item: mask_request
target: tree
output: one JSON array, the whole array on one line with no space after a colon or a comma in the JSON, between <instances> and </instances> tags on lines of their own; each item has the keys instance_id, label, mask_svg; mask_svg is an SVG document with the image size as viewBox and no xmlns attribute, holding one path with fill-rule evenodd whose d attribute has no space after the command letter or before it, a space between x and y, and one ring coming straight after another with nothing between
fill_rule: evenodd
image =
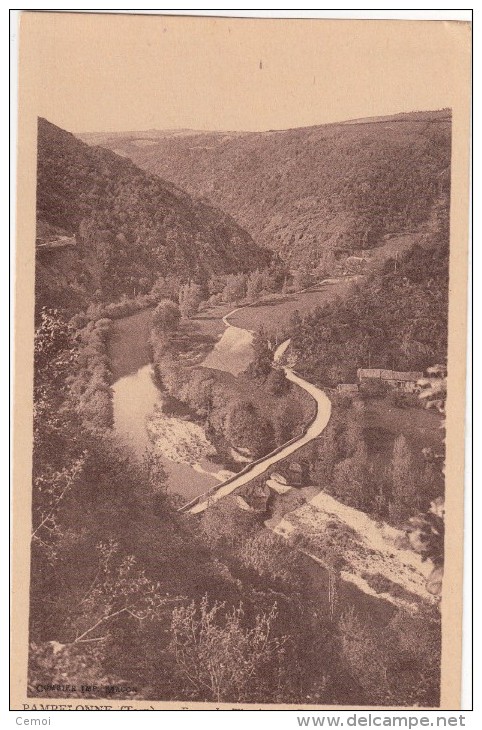
<instances>
[{"instance_id":1,"label":"tree","mask_svg":"<svg viewBox=\"0 0 482 730\"><path fill-rule=\"evenodd\" d=\"M430 559L434 567L431 574L427 580L427 591L438 596L442 590L444 562L445 510L444 498L439 496L431 504L427 511L410 518L407 527L408 537L413 548L420 554L424 560ZM420 396L427 408L436 408L440 413L445 414L447 391L447 368L443 365L435 365L427 369L427 377L420 382L422 389ZM432 466L432 479L434 478L433 469L433 464L426 464L426 468ZM441 472L445 473L445 464L443 463ZM442 221L441 225L446 225L447 221Z\"/></svg>"},{"instance_id":2,"label":"tree","mask_svg":"<svg viewBox=\"0 0 482 730\"><path fill-rule=\"evenodd\" d=\"M284 395L289 389L290 385L283 368L271 368L266 381L266 387L269 393L276 396Z\"/></svg>"},{"instance_id":3,"label":"tree","mask_svg":"<svg viewBox=\"0 0 482 730\"><path fill-rule=\"evenodd\" d=\"M404 436L400 434L395 440L393 449L393 453L390 470L392 485L392 497L390 507L390 511L395 521L404 520L418 508L420 496L415 477L415 467L411 451Z\"/></svg>"},{"instance_id":4,"label":"tree","mask_svg":"<svg viewBox=\"0 0 482 730\"><path fill-rule=\"evenodd\" d=\"M406 527L409 540L413 549L421 555L423 560L430 560L434 567L427 581L427 590L434 595L439 595L442 591L443 574L444 568L445 506L444 497L437 497L426 512L421 512L410 518ZM440 413L445 414L447 391L447 368L442 365L436 365L427 369L428 376L420 382L422 389L420 396L427 408L436 408ZM425 469L427 473L427 467L432 467L429 479L434 479L433 464L427 463ZM424 483L428 481L426 473ZM442 472L446 471L443 463Z\"/></svg>"},{"instance_id":5,"label":"tree","mask_svg":"<svg viewBox=\"0 0 482 730\"><path fill-rule=\"evenodd\" d=\"M246 292L246 297L249 301L253 302L257 300L263 290L263 276L258 269L250 274L247 281Z\"/></svg>"},{"instance_id":6,"label":"tree","mask_svg":"<svg viewBox=\"0 0 482 730\"><path fill-rule=\"evenodd\" d=\"M147 619L159 618L165 613L167 605L180 599L165 596L161 591L160 584L147 579L144 571L137 568L134 556L130 555L122 556L119 552L119 546L112 538L104 543L99 543L96 548L98 555L98 566L95 576L77 606L76 616L72 623L72 635L67 643L86 643L94 641L106 641L114 622L124 617L141 623Z\"/></svg>"},{"instance_id":7,"label":"tree","mask_svg":"<svg viewBox=\"0 0 482 730\"><path fill-rule=\"evenodd\" d=\"M369 617L358 614L351 608L342 615L338 623L338 629L343 657L353 678L365 691L365 704L416 706L438 706L440 693L440 616L437 610L421 608L416 614L403 610L396 611L386 625L382 627Z\"/></svg>"},{"instance_id":8,"label":"tree","mask_svg":"<svg viewBox=\"0 0 482 730\"><path fill-rule=\"evenodd\" d=\"M372 505L374 494L374 486L370 478L368 463L367 450L364 442L360 442L357 447L354 454L340 462L335 466L334 473L333 484L335 492L335 496L339 497L342 501L358 509L369 511Z\"/></svg>"},{"instance_id":9,"label":"tree","mask_svg":"<svg viewBox=\"0 0 482 730\"><path fill-rule=\"evenodd\" d=\"M315 484L322 486L332 481L333 473L338 456L338 441L335 427L330 422L316 443L316 456L314 462L311 467L311 477Z\"/></svg>"},{"instance_id":10,"label":"tree","mask_svg":"<svg viewBox=\"0 0 482 730\"><path fill-rule=\"evenodd\" d=\"M169 298L171 294L172 288L169 284L167 279L164 276L160 275L156 280L153 285L150 292L152 296L158 299Z\"/></svg>"},{"instance_id":11,"label":"tree","mask_svg":"<svg viewBox=\"0 0 482 730\"><path fill-rule=\"evenodd\" d=\"M445 510L443 498L437 498L431 504L429 510L425 513L410 518L408 527L409 539L412 546L425 560L430 558L435 568L442 568L444 561L444 518Z\"/></svg>"},{"instance_id":12,"label":"tree","mask_svg":"<svg viewBox=\"0 0 482 730\"><path fill-rule=\"evenodd\" d=\"M206 371L200 369L188 372L188 379L184 386L183 391L184 398L195 411L199 415L203 417L208 417L212 406L214 379L208 375Z\"/></svg>"},{"instance_id":13,"label":"tree","mask_svg":"<svg viewBox=\"0 0 482 730\"><path fill-rule=\"evenodd\" d=\"M267 332L262 326L254 335L252 345L254 352L254 357L252 362L249 367L249 372L255 377L265 379L272 370L273 353L270 344Z\"/></svg>"},{"instance_id":14,"label":"tree","mask_svg":"<svg viewBox=\"0 0 482 730\"><path fill-rule=\"evenodd\" d=\"M335 263L336 263L335 258L333 251L327 250L323 250L323 253L320 254L316 268L314 272L316 279L322 279L329 275L333 270Z\"/></svg>"},{"instance_id":15,"label":"tree","mask_svg":"<svg viewBox=\"0 0 482 730\"><path fill-rule=\"evenodd\" d=\"M326 370L326 380L331 386L335 386L341 383L346 383L352 381L352 373L348 365L342 361L333 364L329 366Z\"/></svg>"},{"instance_id":16,"label":"tree","mask_svg":"<svg viewBox=\"0 0 482 730\"><path fill-rule=\"evenodd\" d=\"M285 638L272 635L277 615L277 608L275 603L269 612L263 612L256 615L253 626L245 626L243 607L227 609L225 603L215 601L210 608L206 595L197 606L194 601L187 606L174 609L172 617L171 630L172 637L169 649L174 661L175 670L190 690L191 696L199 700L219 702L242 702L266 695L259 690L269 682L270 675L275 678L283 660Z\"/></svg>"},{"instance_id":17,"label":"tree","mask_svg":"<svg viewBox=\"0 0 482 730\"><path fill-rule=\"evenodd\" d=\"M313 277L309 274L307 270L300 268L293 274L293 287L295 291L299 291L304 289L310 286L313 282Z\"/></svg>"},{"instance_id":18,"label":"tree","mask_svg":"<svg viewBox=\"0 0 482 730\"><path fill-rule=\"evenodd\" d=\"M271 424L267 419L263 418L252 402L245 400L237 400L230 405L226 422L226 435L228 439L234 447L248 449L256 459L270 451L273 446L274 438L273 428Z\"/></svg>"},{"instance_id":19,"label":"tree","mask_svg":"<svg viewBox=\"0 0 482 730\"><path fill-rule=\"evenodd\" d=\"M73 352L72 330L63 318L59 310L54 309L42 308L40 315L40 321L35 331L34 348L34 359L36 372L48 373L49 377L55 376L57 380L61 380L67 374L69 367L73 362L72 356Z\"/></svg>"},{"instance_id":20,"label":"tree","mask_svg":"<svg viewBox=\"0 0 482 730\"><path fill-rule=\"evenodd\" d=\"M208 294L211 296L215 295L222 294L224 288L226 284L226 277L214 275L209 278L207 285L208 289Z\"/></svg>"},{"instance_id":21,"label":"tree","mask_svg":"<svg viewBox=\"0 0 482 730\"><path fill-rule=\"evenodd\" d=\"M364 412L364 403L360 400L354 401L347 415L347 419L344 436L345 447L347 455L350 456L354 454L358 446L363 440L363 430L364 422L363 418Z\"/></svg>"},{"instance_id":22,"label":"tree","mask_svg":"<svg viewBox=\"0 0 482 730\"><path fill-rule=\"evenodd\" d=\"M272 582L280 583L291 590L301 588L304 580L303 562L302 557L298 551L293 551L290 545L282 538L268 530L257 531L253 535L243 536L243 540L236 539L235 543L238 547L236 555L240 560L244 568L251 570L266 581L268 585Z\"/></svg>"},{"instance_id":23,"label":"tree","mask_svg":"<svg viewBox=\"0 0 482 730\"><path fill-rule=\"evenodd\" d=\"M189 318L196 314L203 299L202 287L198 284L194 282L189 282L181 287L179 294L179 306L182 317Z\"/></svg>"},{"instance_id":24,"label":"tree","mask_svg":"<svg viewBox=\"0 0 482 730\"><path fill-rule=\"evenodd\" d=\"M303 324L303 320L300 313L298 309L295 309L290 316L289 323L289 330L292 335L297 334Z\"/></svg>"},{"instance_id":25,"label":"tree","mask_svg":"<svg viewBox=\"0 0 482 730\"><path fill-rule=\"evenodd\" d=\"M276 408L273 415L273 422L275 434L275 438L277 445L281 445L300 433L304 418L303 409L298 401L294 398L290 398L280 403Z\"/></svg>"},{"instance_id":26,"label":"tree","mask_svg":"<svg viewBox=\"0 0 482 730\"><path fill-rule=\"evenodd\" d=\"M181 318L181 314L178 306L169 299L163 299L157 306L154 312L153 319L153 326L161 333L169 333L174 331L178 328Z\"/></svg>"},{"instance_id":27,"label":"tree","mask_svg":"<svg viewBox=\"0 0 482 730\"><path fill-rule=\"evenodd\" d=\"M59 513L62 507L62 503L70 491L74 489L82 475L82 471L85 461L84 456L72 464L69 468L65 467L59 470L49 469L39 474L34 474L32 496L33 529L31 535L31 539L37 549L45 553L45 557L49 563L53 564L57 557L58 544L63 536L61 526L59 522Z\"/></svg>"},{"instance_id":28,"label":"tree","mask_svg":"<svg viewBox=\"0 0 482 730\"><path fill-rule=\"evenodd\" d=\"M263 291L270 292L275 292L279 288L279 284L281 280L278 273L275 268L268 267L261 271L261 286Z\"/></svg>"},{"instance_id":29,"label":"tree","mask_svg":"<svg viewBox=\"0 0 482 730\"><path fill-rule=\"evenodd\" d=\"M447 340L447 295L448 283L447 268L448 252L444 247L433 246L409 251L400 257L396 273L393 266L393 261L367 277L362 286L354 286L340 299L333 298L305 316L300 327L294 321L290 327L292 351L298 356L298 368L315 378L320 383L354 382L358 367L371 367L404 370L423 370L435 361L444 362ZM439 398L432 397L427 399L439 402Z\"/></svg>"},{"instance_id":30,"label":"tree","mask_svg":"<svg viewBox=\"0 0 482 730\"><path fill-rule=\"evenodd\" d=\"M223 301L228 302L235 303L243 300L246 294L246 275L242 273L238 274L227 275L225 286L223 290Z\"/></svg>"}]
</instances>

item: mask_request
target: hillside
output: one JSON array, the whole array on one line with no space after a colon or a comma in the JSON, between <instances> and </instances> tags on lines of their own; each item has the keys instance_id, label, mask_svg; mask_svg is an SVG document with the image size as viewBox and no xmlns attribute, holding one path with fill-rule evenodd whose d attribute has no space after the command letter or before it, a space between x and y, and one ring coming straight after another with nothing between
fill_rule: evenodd
<instances>
[{"instance_id":1,"label":"hillside","mask_svg":"<svg viewBox=\"0 0 482 730\"><path fill-rule=\"evenodd\" d=\"M256 133L223 132L199 133L179 130L83 136L88 142L103 145L131 158L139 166L166 179L227 212L262 245L276 251L294 266L300 263L313 267L379 245L394 233L423 233L430 224L433 208L448 199L450 158L451 116L450 109L436 112L418 112L304 128Z\"/></svg>"},{"instance_id":2,"label":"hillside","mask_svg":"<svg viewBox=\"0 0 482 730\"><path fill-rule=\"evenodd\" d=\"M448 280L448 220L442 219L439 223L439 230L424 247L418 245L403 254L397 261L390 259L380 265L379 269L368 277L360 277L360 281L346 298L327 302L302 318L294 316L291 323L291 348L300 372L318 384L336 385L341 382L356 383L357 369L365 367L385 368L403 371L423 371L434 364L446 362L447 344Z\"/></svg>"},{"instance_id":3,"label":"hillside","mask_svg":"<svg viewBox=\"0 0 482 730\"><path fill-rule=\"evenodd\" d=\"M37 291L40 301L64 305L93 295L105 300L117 299L121 294L136 294L148 291L158 276L176 275L183 281L190 277L205 278L209 275L251 270L266 265L271 254L256 245L248 234L235 223L230 216L194 199L174 186L137 168L131 161L99 147L90 147L72 135L43 119L39 119L38 132L37 219Z\"/></svg>"}]
</instances>

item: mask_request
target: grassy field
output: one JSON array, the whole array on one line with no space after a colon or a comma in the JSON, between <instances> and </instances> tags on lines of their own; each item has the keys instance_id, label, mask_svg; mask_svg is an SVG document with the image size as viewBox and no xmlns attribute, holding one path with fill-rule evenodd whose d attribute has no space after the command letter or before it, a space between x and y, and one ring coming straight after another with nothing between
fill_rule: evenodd
<instances>
[{"instance_id":1,"label":"grassy field","mask_svg":"<svg viewBox=\"0 0 482 730\"><path fill-rule=\"evenodd\" d=\"M302 315L313 310L317 307L330 302L339 297L344 298L349 292L352 285L363 281L363 275L357 274L329 278L308 290L285 295L277 294L257 305L251 305L241 309L230 317L231 324L238 327L254 330L263 327L269 331L278 334L283 334L286 329L293 312L297 310ZM382 245L366 252L367 267L365 273L369 273L381 265L389 258L396 258L417 244L424 244L425 238L423 234L417 233L393 236Z\"/></svg>"},{"instance_id":2,"label":"grassy field","mask_svg":"<svg viewBox=\"0 0 482 730\"><path fill-rule=\"evenodd\" d=\"M442 427L442 417L438 412L432 409L428 410L420 407L397 407L389 403L384 399L365 399L365 427L371 434L373 440L382 440L392 441L398 434L403 434L414 450L420 450L425 447L432 447L437 454L443 446L444 431Z\"/></svg>"},{"instance_id":3,"label":"grassy field","mask_svg":"<svg viewBox=\"0 0 482 730\"><path fill-rule=\"evenodd\" d=\"M203 340L204 344L199 351L199 357L203 352L206 359L205 367L216 369L237 375L247 367L253 356L250 337L243 330L257 331L262 327L271 334L281 337L285 335L291 316L296 310L303 314L336 297L346 295L355 276L336 279L331 279L312 288L308 291L284 295L276 294L264 299L262 303L254 305L239 304L240 309L229 318L232 329L227 329L222 320L224 316L236 308L236 303L228 303L207 309L199 313L189 321L189 331L199 341ZM202 364L201 356L195 364Z\"/></svg>"},{"instance_id":4,"label":"grassy field","mask_svg":"<svg viewBox=\"0 0 482 730\"><path fill-rule=\"evenodd\" d=\"M276 295L260 304L247 307L237 312L230 317L231 324L238 327L255 330L263 327L271 332L282 334L286 329L293 312L297 310L302 314L312 310L324 303L331 301L337 297L345 296L356 277L344 277L346 278L330 279L312 288L308 291L284 295Z\"/></svg>"},{"instance_id":5,"label":"grassy field","mask_svg":"<svg viewBox=\"0 0 482 730\"><path fill-rule=\"evenodd\" d=\"M224 332L226 328L221 318L234 308L232 304L224 304L219 306L209 308L204 311L197 314L190 320L197 325L205 336L220 337Z\"/></svg>"}]
</instances>

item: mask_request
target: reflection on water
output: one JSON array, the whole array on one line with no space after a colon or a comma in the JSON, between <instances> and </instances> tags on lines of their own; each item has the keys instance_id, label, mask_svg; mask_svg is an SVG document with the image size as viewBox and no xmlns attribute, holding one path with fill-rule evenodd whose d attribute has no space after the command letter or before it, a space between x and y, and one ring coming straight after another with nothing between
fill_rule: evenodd
<instances>
[{"instance_id":1,"label":"reflection on water","mask_svg":"<svg viewBox=\"0 0 482 730\"><path fill-rule=\"evenodd\" d=\"M153 308L147 308L129 316L113 321L112 330L109 342L109 357L114 381L127 375L134 374L142 367L149 364L151 360L150 332Z\"/></svg>"},{"instance_id":2,"label":"reflection on water","mask_svg":"<svg viewBox=\"0 0 482 730\"><path fill-rule=\"evenodd\" d=\"M199 452L193 453L191 459L194 463L188 463L190 456L185 447L184 461L179 461L179 456L171 453L173 440L157 438L154 446L149 436L148 423L152 418L151 425L164 419L171 432L178 426L179 432L186 434L191 429L195 433L200 427L186 421L162 414L161 406L162 400L161 394L154 383L152 365L148 363L135 372L118 379L112 386L113 394L114 430L124 443L129 446L137 457L142 458L146 451L155 448L160 455L168 476L169 489L186 497L192 497L203 492L218 482L219 475L212 475L219 470L219 466L204 458L199 458ZM184 444L190 443L185 437ZM166 454L171 454L171 459Z\"/></svg>"},{"instance_id":3,"label":"reflection on water","mask_svg":"<svg viewBox=\"0 0 482 730\"><path fill-rule=\"evenodd\" d=\"M152 413L159 400L159 392L152 379L152 365L145 365L136 372L118 379L112 387L113 393L114 419L114 428L116 432L126 443L130 444L135 453L140 456L151 446L146 425L147 419Z\"/></svg>"}]
</instances>

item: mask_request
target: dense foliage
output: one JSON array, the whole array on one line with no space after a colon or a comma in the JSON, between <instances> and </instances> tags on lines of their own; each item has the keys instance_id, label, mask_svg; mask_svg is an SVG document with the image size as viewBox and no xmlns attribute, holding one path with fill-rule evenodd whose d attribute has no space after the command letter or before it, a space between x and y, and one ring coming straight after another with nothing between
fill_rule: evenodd
<instances>
[{"instance_id":1,"label":"dense foliage","mask_svg":"<svg viewBox=\"0 0 482 730\"><path fill-rule=\"evenodd\" d=\"M259 458L293 437L312 416L313 406L311 399L287 380L284 371L271 368L273 353L264 330L258 332L253 342L254 360L247 370L235 377L228 373L198 366L200 359L197 350L198 338L201 345L205 344L197 331L195 322L182 320L174 329L171 325L171 310L179 311L171 301L161 301L154 313L151 335L154 366L157 382L163 393L164 408L167 413L170 407L178 411L181 403L191 419L202 425L210 441L216 444L217 451L224 464L235 470L240 469L240 462L233 461L233 449L246 460ZM208 341L209 349L214 342Z\"/></svg>"},{"instance_id":2,"label":"dense foliage","mask_svg":"<svg viewBox=\"0 0 482 730\"><path fill-rule=\"evenodd\" d=\"M339 640L324 612L318 609L319 596L300 562L280 537L267 536L254 515L245 514L242 534L239 511L227 502L200 521L176 512L175 503L166 493L164 472L152 457L141 463L114 442L109 429L85 421L68 381L86 367L85 345L57 312L44 311L36 335L36 400L31 570L29 695L37 696L39 684L76 685L77 690L53 690L53 696L108 697L110 685L117 685L116 698L270 702L345 702L351 675L339 655ZM357 700L369 702L369 695L356 688ZM80 685L93 685L97 688L82 692ZM83 335L96 331L93 324Z\"/></svg>"},{"instance_id":3,"label":"dense foliage","mask_svg":"<svg viewBox=\"0 0 482 730\"><path fill-rule=\"evenodd\" d=\"M291 347L297 358L297 365L306 375L322 384L335 385L340 382L351 383L356 382L357 368L385 368L400 371L422 371L433 364L446 361L447 346L448 272L448 237L440 236L427 247L416 246L397 261L387 260L382 269L353 289L352 294L345 299L328 304L301 318L295 317L291 328L292 340Z\"/></svg>"},{"instance_id":4,"label":"dense foliage","mask_svg":"<svg viewBox=\"0 0 482 730\"><path fill-rule=\"evenodd\" d=\"M392 260L383 261L342 300L332 301L309 314L292 316L290 360L307 379L325 385L355 381L358 366L421 370L445 361L447 340L449 114L441 113L265 134L158 136L156 144L142 147L116 136L115 146L153 171L166 173L189 190L223 206L260 241L283 254L296 271L258 247L233 220L103 148L90 148L42 119L39 123L38 226L39 244L70 238L59 247L39 249L37 269L38 305L53 299L67 305L68 314L38 306L35 348L35 390L30 619L30 695L38 695L37 684L95 684L98 688L83 697L105 697L107 684L120 687L117 698L227 702L276 702L372 705L438 705L441 617L420 603L413 615L354 589L343 591L328 527L314 553L324 568L264 526L286 499L302 502L318 488L350 506L397 527L409 524L409 544L437 568L432 593L439 593L443 561L443 447L423 450L415 435L395 423L396 399L331 396L333 411L324 433L275 467L282 479L299 478L289 496L271 494L264 476L196 517L176 511L180 501L167 489L168 477L153 450L143 459L117 443L112 427L112 365L107 354L112 319L154 305L151 343L156 384L163 389L163 407L182 407L182 415L202 425L223 466L235 469L292 438L313 417L313 403L272 366L274 338L260 327L254 335L252 365L237 377L199 366L216 337L202 332L195 315L213 304L248 304L309 286L339 253L375 246L391 233L418 229L421 245ZM443 412L446 373L440 365L427 381L427 401ZM377 594L387 589L385 576L375 576L370 585ZM390 420L380 424L390 405Z\"/></svg>"},{"instance_id":5,"label":"dense foliage","mask_svg":"<svg viewBox=\"0 0 482 730\"><path fill-rule=\"evenodd\" d=\"M341 502L399 527L406 527L408 519L417 515L420 510L428 510L432 502L443 497L444 483L440 458L435 458L434 449L423 449L419 438L410 433L397 433L373 424L370 401L364 401L359 398L353 399L332 395L332 413L329 424L319 438L296 453L296 459L307 464L310 484L315 484ZM440 430L440 420L427 414L427 426L434 431ZM381 400L377 404L380 409L402 410ZM438 452L443 452L442 438L440 434Z\"/></svg>"},{"instance_id":6,"label":"dense foliage","mask_svg":"<svg viewBox=\"0 0 482 730\"><path fill-rule=\"evenodd\" d=\"M176 274L186 279L191 275L205 280L211 273L225 273L250 270L268 263L270 255L254 243L250 236L227 215L194 199L174 186L137 168L132 162L105 149L89 147L72 135L43 119L39 119L38 138L37 216L39 242L49 244L63 236L75 236L76 244L68 248L68 256L76 254L78 273L74 288L82 288L91 294L97 292L108 301L119 297L123 293L147 293L158 275ZM39 247L39 256L44 266L61 268L62 250L47 247ZM48 304L48 291L39 292Z\"/></svg>"},{"instance_id":7,"label":"dense foliage","mask_svg":"<svg viewBox=\"0 0 482 730\"><path fill-rule=\"evenodd\" d=\"M142 168L158 174L193 194L201 196L228 213L260 243L278 252L295 266L303 262L313 268L334 253L365 249L378 244L385 235L424 228L443 186L447 187L450 162L450 110L400 115L384 119L260 133L209 133L172 136L155 133L147 146L139 142L146 134L105 136L100 142L127 155Z\"/></svg>"}]
</instances>

